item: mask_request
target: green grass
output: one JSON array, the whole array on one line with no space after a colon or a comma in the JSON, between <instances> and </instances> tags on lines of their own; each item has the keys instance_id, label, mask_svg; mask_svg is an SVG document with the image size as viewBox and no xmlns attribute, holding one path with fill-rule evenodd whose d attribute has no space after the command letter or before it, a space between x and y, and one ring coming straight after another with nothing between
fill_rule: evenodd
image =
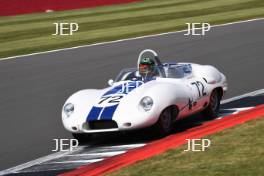
<instances>
[{"instance_id":1,"label":"green grass","mask_svg":"<svg viewBox=\"0 0 264 176\"><path fill-rule=\"evenodd\" d=\"M252 121L223 131L205 138L211 139L211 146L203 152L184 152L183 150L188 147L185 145L177 149L171 150L162 154L140 162L107 175L108 176L263 176L264 172L264 118Z\"/></svg>"},{"instance_id":2,"label":"green grass","mask_svg":"<svg viewBox=\"0 0 264 176\"><path fill-rule=\"evenodd\" d=\"M264 17L264 0L165 0L161 1L157 0L145 0L144 2L140 2L127 4L94 8L86 9L65 11L49 13L43 13L6 17L0 17L0 58L17 55L49 50L95 43L139 36L186 29L187 25L184 23L191 22L208 22L212 24L218 24L241 20ZM55 32L55 22L77 22L79 25L79 31L72 36L52 36L51 34Z\"/></svg>"}]
</instances>

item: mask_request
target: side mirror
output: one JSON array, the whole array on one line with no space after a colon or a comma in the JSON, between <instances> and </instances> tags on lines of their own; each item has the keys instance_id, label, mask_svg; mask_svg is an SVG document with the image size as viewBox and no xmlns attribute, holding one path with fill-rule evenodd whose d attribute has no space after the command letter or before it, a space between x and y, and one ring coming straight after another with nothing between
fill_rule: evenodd
<instances>
[{"instance_id":1,"label":"side mirror","mask_svg":"<svg viewBox=\"0 0 264 176\"><path fill-rule=\"evenodd\" d=\"M114 80L113 79L109 79L108 81L108 85L111 86L114 84Z\"/></svg>"}]
</instances>

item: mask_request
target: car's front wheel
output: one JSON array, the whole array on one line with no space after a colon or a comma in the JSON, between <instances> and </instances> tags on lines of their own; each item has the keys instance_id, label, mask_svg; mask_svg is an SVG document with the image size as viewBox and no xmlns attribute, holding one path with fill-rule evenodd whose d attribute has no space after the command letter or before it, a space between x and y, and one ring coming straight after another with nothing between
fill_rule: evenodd
<instances>
[{"instance_id":1,"label":"car's front wheel","mask_svg":"<svg viewBox=\"0 0 264 176\"><path fill-rule=\"evenodd\" d=\"M220 106L221 96L220 92L215 89L212 93L210 97L210 101L207 107L203 112L203 113L206 117L208 119L213 119L217 117L219 112Z\"/></svg>"},{"instance_id":2,"label":"car's front wheel","mask_svg":"<svg viewBox=\"0 0 264 176\"><path fill-rule=\"evenodd\" d=\"M87 143L90 139L92 136L91 134L83 133L72 133L72 136L76 139L77 139L79 143Z\"/></svg>"},{"instance_id":3,"label":"car's front wheel","mask_svg":"<svg viewBox=\"0 0 264 176\"><path fill-rule=\"evenodd\" d=\"M177 114L178 114L176 110L174 109L176 108L169 107L165 109L164 109L160 115L158 120L156 124L155 125L155 130L157 130L158 134L162 136L166 136L166 135L170 134L173 128L173 119L176 118Z\"/></svg>"}]
</instances>

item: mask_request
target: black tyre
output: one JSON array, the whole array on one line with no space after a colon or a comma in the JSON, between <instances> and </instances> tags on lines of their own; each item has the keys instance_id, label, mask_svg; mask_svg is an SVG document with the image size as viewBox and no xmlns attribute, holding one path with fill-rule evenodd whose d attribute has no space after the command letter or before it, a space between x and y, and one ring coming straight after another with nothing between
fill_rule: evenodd
<instances>
[{"instance_id":1,"label":"black tyre","mask_svg":"<svg viewBox=\"0 0 264 176\"><path fill-rule=\"evenodd\" d=\"M220 102L222 97L221 96L220 92L218 90L214 90L211 95L210 98L210 100L209 104L203 112L203 113L206 117L208 119L213 119L217 117L219 112L220 106Z\"/></svg>"},{"instance_id":2,"label":"black tyre","mask_svg":"<svg viewBox=\"0 0 264 176\"><path fill-rule=\"evenodd\" d=\"M178 113L176 109L171 107L167 107L169 108L164 109L160 115L159 119L155 125L155 131L161 136L165 136L171 133L173 128L173 119L176 118L176 117Z\"/></svg>"},{"instance_id":3,"label":"black tyre","mask_svg":"<svg viewBox=\"0 0 264 176\"><path fill-rule=\"evenodd\" d=\"M92 136L91 134L83 133L72 133L72 136L76 139L77 139L79 143L85 143L89 142Z\"/></svg>"}]
</instances>

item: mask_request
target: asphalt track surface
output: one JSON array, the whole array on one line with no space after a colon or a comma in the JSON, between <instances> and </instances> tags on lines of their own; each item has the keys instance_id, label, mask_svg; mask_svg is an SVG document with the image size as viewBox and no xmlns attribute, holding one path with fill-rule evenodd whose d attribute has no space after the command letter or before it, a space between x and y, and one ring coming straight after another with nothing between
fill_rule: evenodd
<instances>
[{"instance_id":1,"label":"asphalt track surface","mask_svg":"<svg viewBox=\"0 0 264 176\"><path fill-rule=\"evenodd\" d=\"M201 114L197 114L177 122L174 127L174 130L170 136L160 139L153 135L153 131L146 129L138 131L134 131L129 133L114 133L97 136L93 143L79 146L73 151L67 152L58 152L18 166L4 171L0 171L0 175L17 176L39 176L43 175L53 176L70 171L72 176L86 171L86 175L101 175L106 172L110 172L124 166L158 153L168 149L168 148L174 148L186 142L185 138L200 138L196 135L206 135L225 128L242 122L243 123L252 118L259 118L259 114L263 114L264 96L264 89L241 95L240 96L222 101L220 112L218 118L210 122ZM79 169L72 171L70 170L78 168L79 168ZM202 134L200 130L205 131ZM82 170L80 166L84 166ZM137 151L137 154L133 152ZM214 131L207 130L209 129Z\"/></svg>"},{"instance_id":2,"label":"asphalt track surface","mask_svg":"<svg viewBox=\"0 0 264 176\"><path fill-rule=\"evenodd\" d=\"M264 87L263 74L264 76L264 52L263 48L264 44L264 20L260 20L251 22L215 27L205 36L183 36L184 32L121 42L80 48L24 57L13 59L0 61L0 136L1 141L0 150L0 170L14 166L51 153L51 151L54 147L53 138L69 138L72 136L64 130L61 123L61 107L68 96L81 89L90 88L104 88L108 79L115 77L120 70L125 67L134 67L136 64L138 53L145 48L150 48L156 50L163 61L193 62L203 64L210 64L215 66L225 73L228 79L229 85L229 91L225 98L236 96L244 93L253 91Z\"/></svg>"}]
</instances>

